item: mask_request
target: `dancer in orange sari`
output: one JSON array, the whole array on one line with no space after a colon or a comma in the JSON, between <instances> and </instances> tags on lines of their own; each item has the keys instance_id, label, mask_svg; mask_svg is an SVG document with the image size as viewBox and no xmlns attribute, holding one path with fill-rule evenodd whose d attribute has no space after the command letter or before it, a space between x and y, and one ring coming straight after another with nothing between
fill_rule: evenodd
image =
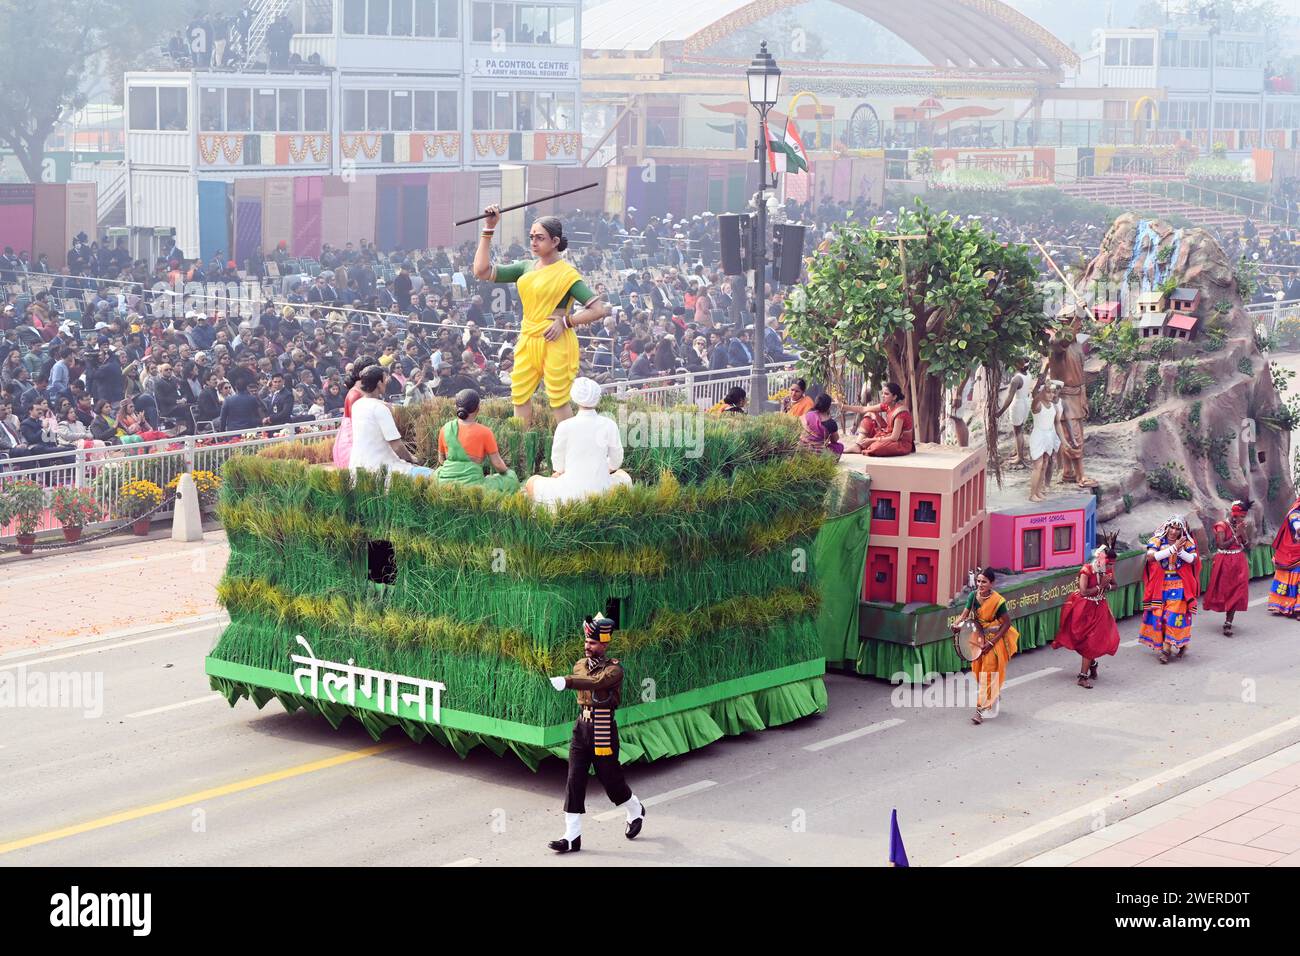
<instances>
[{"instance_id":1,"label":"dancer in orange sari","mask_svg":"<svg viewBox=\"0 0 1300 956\"><path fill-rule=\"evenodd\" d=\"M1115 555L1112 538L1094 550L1092 561L1082 567L1078 581L1078 590L1071 595L1062 609L1060 625L1052 648L1074 650L1081 656L1081 669L1076 681L1080 687L1091 689L1098 674L1098 659L1103 656L1114 656L1120 644L1119 630L1105 595L1115 587L1112 565Z\"/></svg>"},{"instance_id":2,"label":"dancer in orange sari","mask_svg":"<svg viewBox=\"0 0 1300 956\"><path fill-rule=\"evenodd\" d=\"M1289 508L1273 541L1275 573L1268 601L1268 611L1276 615L1294 618L1300 616L1298 601L1300 597L1300 497Z\"/></svg>"},{"instance_id":3,"label":"dancer in orange sari","mask_svg":"<svg viewBox=\"0 0 1300 956\"><path fill-rule=\"evenodd\" d=\"M1214 558L1209 585L1205 597L1205 609L1227 613L1223 629L1224 636L1232 637L1235 612L1247 610L1249 602L1248 588L1250 577L1246 551L1252 538L1247 519L1247 514L1252 504L1248 499L1232 502L1228 520L1215 523L1213 527L1217 550Z\"/></svg>"},{"instance_id":4,"label":"dancer in orange sari","mask_svg":"<svg viewBox=\"0 0 1300 956\"><path fill-rule=\"evenodd\" d=\"M996 717L1000 709L1000 693L1005 682L1008 662L1017 651L1019 632L1012 626L1005 600L993 587L996 575L992 570L982 569L976 575L976 591L970 595L965 609L953 625L954 632L967 620L973 620L981 630L989 649L970 666L978 685L977 709L971 719L973 724L979 725L987 718Z\"/></svg>"}]
</instances>

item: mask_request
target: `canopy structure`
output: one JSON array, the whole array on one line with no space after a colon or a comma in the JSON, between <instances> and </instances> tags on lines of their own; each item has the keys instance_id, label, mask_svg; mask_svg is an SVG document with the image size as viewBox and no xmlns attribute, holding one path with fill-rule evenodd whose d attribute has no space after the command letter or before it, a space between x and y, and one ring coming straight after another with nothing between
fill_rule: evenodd
<instances>
[{"instance_id":1,"label":"canopy structure","mask_svg":"<svg viewBox=\"0 0 1300 956\"><path fill-rule=\"evenodd\" d=\"M1078 67L1078 56L1047 30L999 0L913 0L902 7L890 0L835 0L839 4L881 25L905 41L936 67L969 70L1020 70L1061 75L1065 69ZM583 47L589 53L670 55L679 51L687 57L700 55L726 37L780 11L800 6L808 0L710 0L657 0L649 5L640 0L610 0L583 13Z\"/></svg>"}]
</instances>

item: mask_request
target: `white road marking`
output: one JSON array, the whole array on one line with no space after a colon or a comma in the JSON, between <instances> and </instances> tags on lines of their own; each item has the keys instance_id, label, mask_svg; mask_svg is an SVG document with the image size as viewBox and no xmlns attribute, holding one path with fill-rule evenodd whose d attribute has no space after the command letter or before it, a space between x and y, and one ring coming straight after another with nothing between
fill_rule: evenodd
<instances>
[{"instance_id":1,"label":"white road marking","mask_svg":"<svg viewBox=\"0 0 1300 956\"><path fill-rule=\"evenodd\" d=\"M229 620L225 611L218 611L177 619L172 621L147 625L100 634L95 634L59 642L57 648L81 647L126 637L168 630L187 625L194 625L210 622L215 625L225 626ZM38 654L54 648L13 650L0 655L0 661L6 661Z\"/></svg>"},{"instance_id":2,"label":"white road marking","mask_svg":"<svg viewBox=\"0 0 1300 956\"><path fill-rule=\"evenodd\" d=\"M1248 607L1254 607L1266 604L1269 598L1269 594L1266 594L1261 597L1249 602Z\"/></svg>"},{"instance_id":3,"label":"white road marking","mask_svg":"<svg viewBox=\"0 0 1300 956\"><path fill-rule=\"evenodd\" d=\"M1139 639L1133 639L1133 640L1121 643L1119 647L1130 647L1139 646L1141 642Z\"/></svg>"},{"instance_id":4,"label":"white road marking","mask_svg":"<svg viewBox=\"0 0 1300 956\"><path fill-rule=\"evenodd\" d=\"M477 858L467 857L459 860L443 864L442 867L466 867L478 865L481 861Z\"/></svg>"},{"instance_id":5,"label":"white road marking","mask_svg":"<svg viewBox=\"0 0 1300 956\"><path fill-rule=\"evenodd\" d=\"M127 714L124 719L131 719L153 715L213 701L226 702L222 696L213 692L206 696L181 702Z\"/></svg>"},{"instance_id":6,"label":"white road marking","mask_svg":"<svg viewBox=\"0 0 1300 956\"><path fill-rule=\"evenodd\" d=\"M212 631L215 626L225 626L215 621L214 624L154 635L133 640L120 642L105 646L91 646L75 651L29 660L23 660L12 663L0 664L0 670L10 670L22 667L34 666L57 661L136 645L179 636Z\"/></svg>"},{"instance_id":7,"label":"white road marking","mask_svg":"<svg viewBox=\"0 0 1300 956\"><path fill-rule=\"evenodd\" d=\"M885 730L904 723L903 719L894 718L883 721L821 741L805 746L804 750L814 752L857 739L870 734Z\"/></svg>"},{"instance_id":8,"label":"white road marking","mask_svg":"<svg viewBox=\"0 0 1300 956\"><path fill-rule=\"evenodd\" d=\"M192 555L194 550L207 550L225 546L214 543L201 545L196 542L194 548L154 555L100 564L90 564L68 568L55 572L25 575L0 582L0 587L54 579L65 579L71 576L86 573L96 573L106 570L126 568L164 560L174 560Z\"/></svg>"},{"instance_id":9,"label":"white road marking","mask_svg":"<svg viewBox=\"0 0 1300 956\"><path fill-rule=\"evenodd\" d=\"M1063 669L1057 667L1050 667L1009 679L1003 685L1003 689L1027 682L1059 672Z\"/></svg>"},{"instance_id":10,"label":"white road marking","mask_svg":"<svg viewBox=\"0 0 1300 956\"><path fill-rule=\"evenodd\" d=\"M655 806L675 799L693 794L717 786L716 782L711 780L703 780L695 783L646 798L641 801L644 806ZM596 815L595 820L600 821L610 820L625 815L625 811L620 808L616 808Z\"/></svg>"},{"instance_id":11,"label":"white road marking","mask_svg":"<svg viewBox=\"0 0 1300 956\"><path fill-rule=\"evenodd\" d=\"M944 866L966 867L978 864L1052 832L1060 827L1118 808L1127 801L1157 787L1170 783L1186 775L1300 726L1300 715L1272 726L1211 752L1192 759L1132 785L1051 818L987 846L948 861Z\"/></svg>"}]
</instances>

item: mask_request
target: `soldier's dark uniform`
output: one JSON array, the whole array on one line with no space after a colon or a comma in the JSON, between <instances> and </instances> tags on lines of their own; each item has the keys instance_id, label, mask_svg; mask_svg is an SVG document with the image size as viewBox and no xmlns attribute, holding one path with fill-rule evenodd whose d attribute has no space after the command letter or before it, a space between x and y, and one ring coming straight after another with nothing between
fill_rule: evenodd
<instances>
[{"instance_id":1,"label":"soldier's dark uniform","mask_svg":"<svg viewBox=\"0 0 1300 956\"><path fill-rule=\"evenodd\" d=\"M585 813L585 801L589 771L593 767L611 802L625 809L628 818L625 833L628 839L634 839L640 832L646 812L626 782L619 760L619 743L615 714L620 703L623 671L617 660L602 655L598 657L585 656L576 662L570 674L552 681L558 689L575 690L580 711L571 739L565 801L566 837L549 843L551 849L564 853L581 849L581 815ZM605 617L589 618L584 622L584 635L587 640L597 640L605 646L612 637L613 622Z\"/></svg>"}]
</instances>

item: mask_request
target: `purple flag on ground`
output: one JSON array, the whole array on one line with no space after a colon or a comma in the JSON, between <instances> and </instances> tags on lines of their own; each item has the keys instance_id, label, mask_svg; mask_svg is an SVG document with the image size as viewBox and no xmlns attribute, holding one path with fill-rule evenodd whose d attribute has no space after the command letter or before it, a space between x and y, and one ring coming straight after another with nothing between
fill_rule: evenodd
<instances>
[{"instance_id":1,"label":"purple flag on ground","mask_svg":"<svg viewBox=\"0 0 1300 956\"><path fill-rule=\"evenodd\" d=\"M909 865L897 819L897 812L895 808L891 813L890 844L889 861L890 865L901 867L908 867Z\"/></svg>"}]
</instances>

